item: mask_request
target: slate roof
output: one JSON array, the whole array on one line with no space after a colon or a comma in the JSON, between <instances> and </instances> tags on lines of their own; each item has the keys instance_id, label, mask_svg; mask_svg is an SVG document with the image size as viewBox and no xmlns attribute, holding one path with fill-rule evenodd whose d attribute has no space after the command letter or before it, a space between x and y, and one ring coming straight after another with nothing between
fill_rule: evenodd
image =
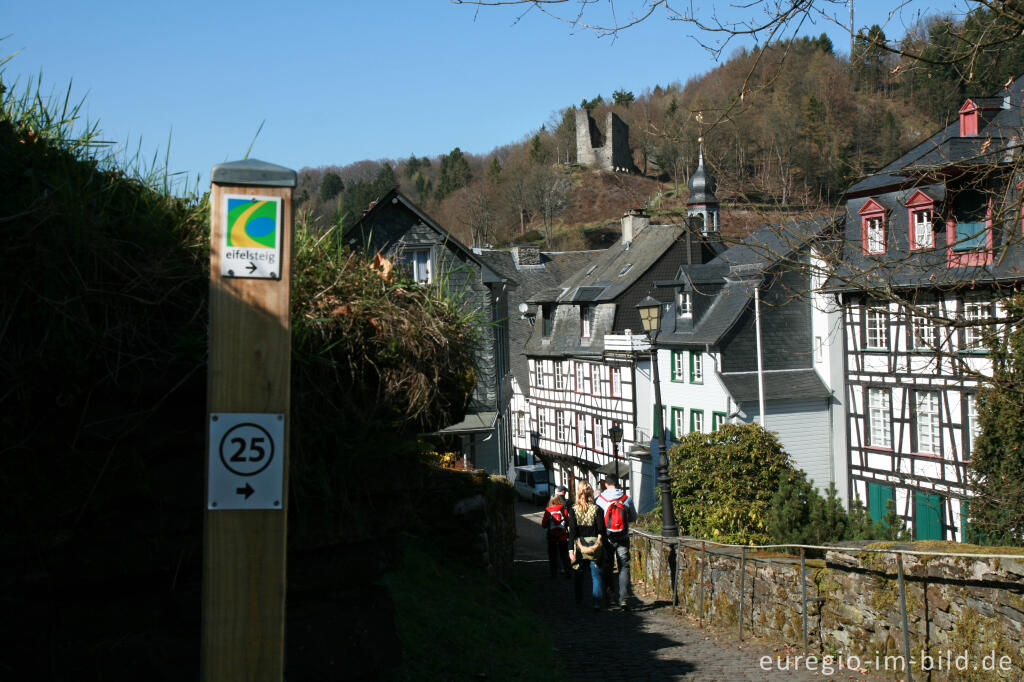
<instances>
[{"instance_id":1,"label":"slate roof","mask_svg":"<svg viewBox=\"0 0 1024 682\"><path fill-rule=\"evenodd\" d=\"M707 263L683 266L684 273L699 293L701 284L721 283L711 303L692 327L674 327L674 320L663 318L663 329L658 338L658 344L671 347L690 345L717 345L752 305L755 288L764 283L766 271L789 258L811 240L822 236L835 224L832 218L820 218L812 220L791 222L773 226L764 226ZM685 286L686 279L656 282L662 288Z\"/></svg>"},{"instance_id":2,"label":"slate roof","mask_svg":"<svg viewBox=\"0 0 1024 682\"><path fill-rule=\"evenodd\" d=\"M792 369L790 370L772 370L764 371L764 400L782 400L827 398L832 395L814 369ZM719 374L723 383L735 401L739 403L759 401L758 384L758 372L736 372Z\"/></svg>"},{"instance_id":3,"label":"slate roof","mask_svg":"<svg viewBox=\"0 0 1024 682\"><path fill-rule=\"evenodd\" d=\"M530 302L535 303L582 301L601 303L613 301L640 278L660 258L685 230L684 225L668 225L650 224L638 233L628 247L619 241L593 259L590 266L577 272L562 282L559 287L555 287L539 292L531 298Z\"/></svg>"},{"instance_id":4,"label":"slate roof","mask_svg":"<svg viewBox=\"0 0 1024 682\"><path fill-rule=\"evenodd\" d=\"M1008 167L1015 156L1024 150L1020 145L1020 131L1024 124L1024 76L1019 76L997 97L970 98L979 108L978 134L961 137L959 120L954 121L871 176L852 185L846 192L846 247L842 258L826 285L829 290L850 292L875 288L910 289L924 287L953 287L980 282L994 283L1020 280L1024 275L1024 249L1014 247L1020 232L1019 221L996 222L992 229L994 256L991 264L951 266L947 257L945 230L940 227L935 234L935 249L909 251L906 201L917 189L925 192L935 203L937 209L947 198L946 179L955 177L959 171L980 165ZM860 244L862 226L858 212L869 198L886 208L886 253L880 256L864 254ZM1009 195L1007 204L1013 205L1018 200Z\"/></svg>"},{"instance_id":5,"label":"slate roof","mask_svg":"<svg viewBox=\"0 0 1024 682\"><path fill-rule=\"evenodd\" d=\"M489 282L495 281L494 273L475 255L474 250L466 246L424 212L396 188L391 190L372 205L357 222L352 225L343 233L342 238L349 241L354 235L363 234L368 225L372 225L375 212L381 210L388 204L401 203L425 225L436 232L442 237L445 244L462 253L470 260L481 267L482 281Z\"/></svg>"},{"instance_id":6,"label":"slate roof","mask_svg":"<svg viewBox=\"0 0 1024 682\"><path fill-rule=\"evenodd\" d=\"M1019 133L1023 121L1021 108L1024 103L1024 76L1020 76L1012 82L1008 88L995 97L971 98L980 107L999 107L998 112L982 111L977 136L960 137L960 122L956 120L883 168L849 187L846 193L847 197L859 196L912 181L919 173L953 164L966 165L998 162L1004 153L1008 142ZM981 147L991 138L990 145L983 154Z\"/></svg>"},{"instance_id":7,"label":"slate roof","mask_svg":"<svg viewBox=\"0 0 1024 682\"><path fill-rule=\"evenodd\" d=\"M531 334L534 320L534 306L524 315L518 310L521 303L529 304L530 299L545 291L562 291L557 285L583 267L603 251L540 252L540 266L519 266L511 250L474 249L475 255L508 282L509 340L510 366L512 374L517 380L523 393L529 396L528 361L523 351Z\"/></svg>"}]
</instances>

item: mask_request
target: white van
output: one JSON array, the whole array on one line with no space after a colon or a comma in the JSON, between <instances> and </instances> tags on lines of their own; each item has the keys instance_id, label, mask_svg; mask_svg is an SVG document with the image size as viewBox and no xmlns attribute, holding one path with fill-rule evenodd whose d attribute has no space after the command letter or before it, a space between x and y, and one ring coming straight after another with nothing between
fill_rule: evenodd
<instances>
[{"instance_id":1,"label":"white van","mask_svg":"<svg viewBox=\"0 0 1024 682\"><path fill-rule=\"evenodd\" d=\"M551 486L548 472L544 464L535 464L515 467L514 488L519 496L536 504L545 505L550 496Z\"/></svg>"}]
</instances>

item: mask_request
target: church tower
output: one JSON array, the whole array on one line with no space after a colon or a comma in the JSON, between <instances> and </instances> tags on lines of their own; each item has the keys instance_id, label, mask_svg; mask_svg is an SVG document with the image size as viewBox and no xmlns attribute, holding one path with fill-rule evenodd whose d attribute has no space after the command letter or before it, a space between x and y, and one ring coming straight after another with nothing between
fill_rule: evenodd
<instances>
[{"instance_id":1,"label":"church tower","mask_svg":"<svg viewBox=\"0 0 1024 682\"><path fill-rule=\"evenodd\" d=\"M698 167L689 179L688 184L690 194L687 204L687 217L700 216L703 222L703 234L718 234L720 229L719 203L715 193L717 183L714 177L705 169L703 155L703 143L701 139L700 143Z\"/></svg>"}]
</instances>

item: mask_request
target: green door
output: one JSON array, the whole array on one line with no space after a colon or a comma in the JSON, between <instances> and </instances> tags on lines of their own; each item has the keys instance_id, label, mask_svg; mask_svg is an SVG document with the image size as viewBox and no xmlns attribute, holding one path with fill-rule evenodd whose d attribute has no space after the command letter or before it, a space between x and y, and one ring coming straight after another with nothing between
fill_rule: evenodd
<instances>
[{"instance_id":1,"label":"green door","mask_svg":"<svg viewBox=\"0 0 1024 682\"><path fill-rule=\"evenodd\" d=\"M888 502L894 501L894 492L892 487L873 483L868 483L868 506L872 522L876 523L882 520L887 511Z\"/></svg>"},{"instance_id":2,"label":"green door","mask_svg":"<svg viewBox=\"0 0 1024 682\"><path fill-rule=\"evenodd\" d=\"M914 537L918 540L943 540L942 514L943 499L940 495L914 491Z\"/></svg>"}]
</instances>

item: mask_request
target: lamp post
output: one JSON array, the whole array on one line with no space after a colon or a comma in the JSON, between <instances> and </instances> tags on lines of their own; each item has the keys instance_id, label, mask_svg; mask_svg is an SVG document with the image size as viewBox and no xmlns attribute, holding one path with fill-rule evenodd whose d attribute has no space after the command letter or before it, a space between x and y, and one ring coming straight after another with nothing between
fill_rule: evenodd
<instances>
[{"instance_id":1,"label":"lamp post","mask_svg":"<svg viewBox=\"0 0 1024 682\"><path fill-rule=\"evenodd\" d=\"M658 432L658 446L659 450L657 462L658 480L661 489L662 503L662 516L661 529L663 537L678 537L678 530L673 509L671 493L671 480L668 471L669 467L665 437L659 373L658 368L656 341L660 328L662 303L648 296L636 305L639 312L644 330L650 338L653 382L655 391L655 419Z\"/></svg>"},{"instance_id":2,"label":"lamp post","mask_svg":"<svg viewBox=\"0 0 1024 682\"><path fill-rule=\"evenodd\" d=\"M613 450L613 461L615 465L615 471L616 479L623 478L619 475L618 446L622 439L623 434L623 430L621 426L616 424L607 431L612 442Z\"/></svg>"}]
</instances>

